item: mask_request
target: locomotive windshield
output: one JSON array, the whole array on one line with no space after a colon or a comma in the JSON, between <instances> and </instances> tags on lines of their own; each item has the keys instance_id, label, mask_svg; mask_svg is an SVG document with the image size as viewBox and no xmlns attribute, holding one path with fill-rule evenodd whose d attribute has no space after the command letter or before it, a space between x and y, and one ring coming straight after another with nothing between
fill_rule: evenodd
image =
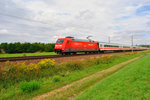
<instances>
[{"instance_id":1,"label":"locomotive windshield","mask_svg":"<svg viewBox=\"0 0 150 100\"><path fill-rule=\"evenodd\" d=\"M65 41L63 40L57 40L56 44L57 43L63 43Z\"/></svg>"}]
</instances>

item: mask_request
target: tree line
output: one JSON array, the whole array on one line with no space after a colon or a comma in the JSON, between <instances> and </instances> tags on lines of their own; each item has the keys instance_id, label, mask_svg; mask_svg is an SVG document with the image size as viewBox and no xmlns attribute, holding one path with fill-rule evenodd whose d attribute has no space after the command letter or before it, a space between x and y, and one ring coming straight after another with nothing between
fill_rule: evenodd
<instances>
[{"instance_id":1,"label":"tree line","mask_svg":"<svg viewBox=\"0 0 150 100\"><path fill-rule=\"evenodd\" d=\"M42 52L50 52L54 51L54 48L55 44L53 43L23 43L18 42L14 43L1 43L0 46L0 53L27 53Z\"/></svg>"},{"instance_id":2,"label":"tree line","mask_svg":"<svg viewBox=\"0 0 150 100\"><path fill-rule=\"evenodd\" d=\"M150 48L150 45L138 45L141 47L145 47Z\"/></svg>"}]
</instances>

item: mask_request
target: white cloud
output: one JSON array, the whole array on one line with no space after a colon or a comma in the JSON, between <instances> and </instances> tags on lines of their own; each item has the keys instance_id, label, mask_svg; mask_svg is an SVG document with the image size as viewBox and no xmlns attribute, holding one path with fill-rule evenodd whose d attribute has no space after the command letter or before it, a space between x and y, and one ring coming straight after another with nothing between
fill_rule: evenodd
<instances>
[{"instance_id":1,"label":"white cloud","mask_svg":"<svg viewBox=\"0 0 150 100\"><path fill-rule=\"evenodd\" d=\"M0 28L4 28L8 30L8 33L13 35L18 34L21 36L28 37L25 41L29 41L46 42L55 42L58 37L64 37L69 35L74 36L78 38L85 38L89 35L92 35L94 40L103 41L108 41L108 36L111 36L112 42L130 44L130 37L133 33L135 36L140 35L141 37L137 37L135 41L138 44L140 44L143 38L141 38L150 31L149 26L150 28L150 20L149 18L150 16L148 12L146 16L139 16L136 14L136 10L145 5L150 5L150 0L123 0L125 1L119 0L88 0L90 1L84 0L28 0L16 0L8 1L4 3L3 11L4 9L8 14L22 17L28 20L24 20L11 17L4 17L0 18L0 22L2 21ZM19 41L18 37L14 37L14 40ZM12 22L4 22L8 20ZM148 42L148 38L144 40ZM12 9L8 8L7 6L11 7Z\"/></svg>"},{"instance_id":2,"label":"white cloud","mask_svg":"<svg viewBox=\"0 0 150 100\"><path fill-rule=\"evenodd\" d=\"M7 34L8 32L8 30L4 29L0 29L0 34Z\"/></svg>"}]
</instances>

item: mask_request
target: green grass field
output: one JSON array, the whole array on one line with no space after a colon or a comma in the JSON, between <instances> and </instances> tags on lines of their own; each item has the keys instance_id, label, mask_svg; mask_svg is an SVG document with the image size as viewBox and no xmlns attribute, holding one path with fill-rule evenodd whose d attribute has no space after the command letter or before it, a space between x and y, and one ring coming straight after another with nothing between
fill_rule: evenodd
<instances>
[{"instance_id":1,"label":"green grass field","mask_svg":"<svg viewBox=\"0 0 150 100\"><path fill-rule=\"evenodd\" d=\"M0 54L0 57L16 57L29 56L35 56L48 55L56 55L56 53L54 52L44 52L40 53L25 53L11 54Z\"/></svg>"},{"instance_id":2,"label":"green grass field","mask_svg":"<svg viewBox=\"0 0 150 100\"><path fill-rule=\"evenodd\" d=\"M94 86L89 89L88 89L85 91L80 95L76 98L73 100L150 100L150 63L149 58L150 60L150 53L142 58L128 65L124 68L118 72L117 72L104 80L100 82Z\"/></svg>"},{"instance_id":3,"label":"green grass field","mask_svg":"<svg viewBox=\"0 0 150 100\"><path fill-rule=\"evenodd\" d=\"M112 66L128 60L138 56L143 55L143 53L139 53L141 54L130 55L132 56L120 55L116 55L119 56L114 58L116 59L113 59L111 63L106 64L102 64L94 66L92 66L86 69L82 70L79 71L79 70L69 73L67 76L63 77L60 76L58 82L54 82L52 76L38 79L37 82L40 84L41 88L39 90L31 92L32 93L25 93L25 94L21 92L20 88L19 90L19 84L21 83L17 83L12 86L9 86L9 88L1 88L0 93L0 99L6 100L11 99L17 100L19 98L20 100L31 99L31 98L53 90L66 85L72 83L72 82L83 78L99 71L102 70L112 67ZM81 92L83 89L78 91L76 92ZM90 84L88 83L84 85Z\"/></svg>"}]
</instances>

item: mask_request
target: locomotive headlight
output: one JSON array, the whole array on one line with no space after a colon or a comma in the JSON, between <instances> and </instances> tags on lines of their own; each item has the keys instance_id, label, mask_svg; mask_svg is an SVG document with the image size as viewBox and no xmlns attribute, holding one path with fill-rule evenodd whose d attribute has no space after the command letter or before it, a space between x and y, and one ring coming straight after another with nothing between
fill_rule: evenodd
<instances>
[{"instance_id":1,"label":"locomotive headlight","mask_svg":"<svg viewBox=\"0 0 150 100\"><path fill-rule=\"evenodd\" d=\"M54 45L57 47L62 47L62 45Z\"/></svg>"}]
</instances>

